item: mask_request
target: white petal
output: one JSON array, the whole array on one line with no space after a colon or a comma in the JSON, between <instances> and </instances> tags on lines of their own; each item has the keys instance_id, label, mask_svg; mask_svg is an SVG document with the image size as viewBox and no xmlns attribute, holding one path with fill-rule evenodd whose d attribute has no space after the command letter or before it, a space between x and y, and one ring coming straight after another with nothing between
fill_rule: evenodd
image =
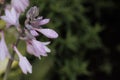
<instances>
[{"instance_id":1,"label":"white petal","mask_svg":"<svg viewBox=\"0 0 120 80\"><path fill-rule=\"evenodd\" d=\"M44 46L44 47L46 51L47 52L51 52L51 50L46 46Z\"/></svg>"},{"instance_id":2,"label":"white petal","mask_svg":"<svg viewBox=\"0 0 120 80\"><path fill-rule=\"evenodd\" d=\"M40 42L43 43L45 45L46 45L50 44L50 40L49 42Z\"/></svg>"}]
</instances>

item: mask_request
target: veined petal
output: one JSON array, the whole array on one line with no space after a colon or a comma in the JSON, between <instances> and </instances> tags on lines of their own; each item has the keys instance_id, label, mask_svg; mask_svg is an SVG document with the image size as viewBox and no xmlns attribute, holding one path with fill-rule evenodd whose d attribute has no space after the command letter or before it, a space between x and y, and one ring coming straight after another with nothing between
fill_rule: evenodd
<instances>
[{"instance_id":1,"label":"veined petal","mask_svg":"<svg viewBox=\"0 0 120 80\"><path fill-rule=\"evenodd\" d=\"M8 23L11 24L11 22L9 18L5 16L1 16L1 20L2 19Z\"/></svg>"},{"instance_id":2,"label":"veined petal","mask_svg":"<svg viewBox=\"0 0 120 80\"><path fill-rule=\"evenodd\" d=\"M27 41L27 52L33 55L34 55L35 51L33 50L33 46L29 43Z\"/></svg>"},{"instance_id":3,"label":"veined petal","mask_svg":"<svg viewBox=\"0 0 120 80\"><path fill-rule=\"evenodd\" d=\"M46 46L51 42L42 42L36 40L36 39L32 39L34 40L27 41L27 52L39 58L42 56L47 56L47 52L51 52L51 50Z\"/></svg>"},{"instance_id":4,"label":"veined petal","mask_svg":"<svg viewBox=\"0 0 120 80\"><path fill-rule=\"evenodd\" d=\"M20 13L25 11L25 10L29 5L29 0L12 0L11 3L12 5L17 11L18 12Z\"/></svg>"},{"instance_id":5,"label":"veined petal","mask_svg":"<svg viewBox=\"0 0 120 80\"><path fill-rule=\"evenodd\" d=\"M46 51L47 52L51 52L51 50L46 46L51 43L49 42L40 42L45 45L44 47Z\"/></svg>"},{"instance_id":6,"label":"veined petal","mask_svg":"<svg viewBox=\"0 0 120 80\"><path fill-rule=\"evenodd\" d=\"M19 12L23 11L22 10L20 7L21 3L20 0L12 0L11 3L14 8ZM22 6L23 6L23 5L22 4Z\"/></svg>"},{"instance_id":7,"label":"veined petal","mask_svg":"<svg viewBox=\"0 0 120 80\"><path fill-rule=\"evenodd\" d=\"M15 27L19 26L19 15L15 10L12 6L12 8L10 10L6 8L5 11L5 16L1 16L1 20L2 18L7 24L17 26Z\"/></svg>"},{"instance_id":8,"label":"veined petal","mask_svg":"<svg viewBox=\"0 0 120 80\"><path fill-rule=\"evenodd\" d=\"M58 35L54 30L50 29L35 29L40 32L44 35L49 38L57 38L58 36Z\"/></svg>"},{"instance_id":9,"label":"veined petal","mask_svg":"<svg viewBox=\"0 0 120 80\"><path fill-rule=\"evenodd\" d=\"M34 36L38 36L39 34L34 30L30 30L30 33Z\"/></svg>"},{"instance_id":10,"label":"veined petal","mask_svg":"<svg viewBox=\"0 0 120 80\"><path fill-rule=\"evenodd\" d=\"M21 0L21 1L24 5L25 6L29 6L29 0Z\"/></svg>"},{"instance_id":11,"label":"veined petal","mask_svg":"<svg viewBox=\"0 0 120 80\"><path fill-rule=\"evenodd\" d=\"M44 25L48 23L49 23L50 19L44 19L40 21L39 24L40 25Z\"/></svg>"},{"instance_id":12,"label":"veined petal","mask_svg":"<svg viewBox=\"0 0 120 80\"><path fill-rule=\"evenodd\" d=\"M31 44L27 42L27 51L28 53L37 57L40 58L40 52L39 54L37 53L32 45L33 44Z\"/></svg>"},{"instance_id":13,"label":"veined petal","mask_svg":"<svg viewBox=\"0 0 120 80\"><path fill-rule=\"evenodd\" d=\"M27 74L27 72L30 73L32 73L32 66L29 62L26 57L22 56L19 57L20 62L19 60L19 65L21 69L24 74Z\"/></svg>"},{"instance_id":14,"label":"veined petal","mask_svg":"<svg viewBox=\"0 0 120 80\"><path fill-rule=\"evenodd\" d=\"M16 19L14 16L17 14L12 14L13 12L13 8L10 9L12 10L5 9L5 14L6 16L12 24L14 24Z\"/></svg>"},{"instance_id":15,"label":"veined petal","mask_svg":"<svg viewBox=\"0 0 120 80\"><path fill-rule=\"evenodd\" d=\"M12 6L11 12L11 16L15 24L17 18L17 14L14 8Z\"/></svg>"},{"instance_id":16,"label":"veined petal","mask_svg":"<svg viewBox=\"0 0 120 80\"><path fill-rule=\"evenodd\" d=\"M33 38L32 42L31 42L36 52L37 53L38 53L43 56L46 56L46 52L44 48L44 46L41 42L34 39Z\"/></svg>"}]
</instances>

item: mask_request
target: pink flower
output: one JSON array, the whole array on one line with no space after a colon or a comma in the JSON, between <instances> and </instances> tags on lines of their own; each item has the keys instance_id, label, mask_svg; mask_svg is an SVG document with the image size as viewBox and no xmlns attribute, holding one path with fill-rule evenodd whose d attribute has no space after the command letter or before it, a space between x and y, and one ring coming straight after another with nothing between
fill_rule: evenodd
<instances>
[{"instance_id":1,"label":"pink flower","mask_svg":"<svg viewBox=\"0 0 120 80\"><path fill-rule=\"evenodd\" d=\"M12 25L16 26L17 28L19 25L19 13L17 13L13 7L10 9L10 10L6 8L5 11L5 16L1 16L1 20L2 19L7 23L8 27Z\"/></svg>"},{"instance_id":2,"label":"pink flower","mask_svg":"<svg viewBox=\"0 0 120 80\"><path fill-rule=\"evenodd\" d=\"M47 52L50 52L50 49L46 46L51 42L41 42L34 39L33 39L29 41L27 41L27 49L28 53L29 53L39 58L41 57L39 56L47 56Z\"/></svg>"},{"instance_id":3,"label":"pink flower","mask_svg":"<svg viewBox=\"0 0 120 80\"><path fill-rule=\"evenodd\" d=\"M10 56L7 46L5 42L4 35L4 34L1 30L0 35L1 35L0 46L0 60L3 60L8 57L9 59L10 57Z\"/></svg>"},{"instance_id":4,"label":"pink flower","mask_svg":"<svg viewBox=\"0 0 120 80\"><path fill-rule=\"evenodd\" d=\"M12 6L16 9L16 11L20 13L25 11L25 10L29 5L29 0L12 0L11 2Z\"/></svg>"},{"instance_id":5,"label":"pink flower","mask_svg":"<svg viewBox=\"0 0 120 80\"><path fill-rule=\"evenodd\" d=\"M22 56L21 54L15 46L14 45L14 50L17 54L19 58L19 65L21 69L24 74L31 73L32 73L32 66L29 62L26 57Z\"/></svg>"}]
</instances>

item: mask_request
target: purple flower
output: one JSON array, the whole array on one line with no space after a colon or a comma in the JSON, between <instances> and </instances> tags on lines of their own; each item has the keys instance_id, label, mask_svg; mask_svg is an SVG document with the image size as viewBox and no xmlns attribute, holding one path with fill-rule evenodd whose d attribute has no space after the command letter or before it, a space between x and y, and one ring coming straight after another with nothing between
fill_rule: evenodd
<instances>
[{"instance_id":1,"label":"purple flower","mask_svg":"<svg viewBox=\"0 0 120 80\"><path fill-rule=\"evenodd\" d=\"M8 27L12 25L16 26L17 28L19 25L19 13L17 13L13 7L10 9L10 10L6 8L5 11L5 16L1 16L1 20L2 19L7 23Z\"/></svg>"},{"instance_id":2,"label":"purple flower","mask_svg":"<svg viewBox=\"0 0 120 80\"><path fill-rule=\"evenodd\" d=\"M27 41L27 49L28 53L29 53L39 58L41 57L39 56L47 56L47 52L50 52L50 49L46 46L51 42L41 42L34 39L33 39L29 41Z\"/></svg>"},{"instance_id":3,"label":"purple flower","mask_svg":"<svg viewBox=\"0 0 120 80\"><path fill-rule=\"evenodd\" d=\"M30 22L32 26L37 27L44 25L48 23L49 23L50 19L43 19L42 15L41 17L37 17L39 18L33 20Z\"/></svg>"},{"instance_id":4,"label":"purple flower","mask_svg":"<svg viewBox=\"0 0 120 80\"><path fill-rule=\"evenodd\" d=\"M4 35L4 34L1 30L0 35L1 35L0 46L0 60L4 60L6 58L10 58L10 56L7 46L5 42Z\"/></svg>"},{"instance_id":5,"label":"purple flower","mask_svg":"<svg viewBox=\"0 0 120 80\"><path fill-rule=\"evenodd\" d=\"M26 15L27 19L31 19L31 20L38 16L39 15L39 11L38 7L34 6L35 7L31 7L28 11Z\"/></svg>"},{"instance_id":6,"label":"purple flower","mask_svg":"<svg viewBox=\"0 0 120 80\"><path fill-rule=\"evenodd\" d=\"M28 30L30 30L30 33L34 36L38 36L38 33L36 32L39 32L46 36L46 37L51 38L57 38L58 36L57 32L53 31L55 30L49 29L43 29L41 26L46 24L49 23L50 19L43 19L43 17L42 16L38 17L37 17L39 14L39 9L35 6L33 7L31 7L29 11L28 11L26 15L27 17L27 21L26 19L25 25Z\"/></svg>"},{"instance_id":7,"label":"purple flower","mask_svg":"<svg viewBox=\"0 0 120 80\"><path fill-rule=\"evenodd\" d=\"M26 57L22 56L21 54L15 46L14 45L14 50L17 54L19 58L19 65L21 69L24 74L31 73L32 73L32 66L29 62Z\"/></svg>"},{"instance_id":8,"label":"purple flower","mask_svg":"<svg viewBox=\"0 0 120 80\"><path fill-rule=\"evenodd\" d=\"M29 0L12 0L11 2L12 6L16 9L16 11L20 13L25 11L25 10L29 5Z\"/></svg>"},{"instance_id":9,"label":"purple flower","mask_svg":"<svg viewBox=\"0 0 120 80\"><path fill-rule=\"evenodd\" d=\"M42 19L42 17L40 17L35 20L31 21L31 25L34 27L32 29L37 31L41 33L47 37L50 38L57 38L58 36L57 32L53 31L55 30L49 29L44 29L39 26L47 24L50 20L48 19ZM33 34L32 32L33 36L35 35ZM34 30L34 32L35 32L35 31ZM37 32L36 31L36 33L37 33Z\"/></svg>"}]
</instances>

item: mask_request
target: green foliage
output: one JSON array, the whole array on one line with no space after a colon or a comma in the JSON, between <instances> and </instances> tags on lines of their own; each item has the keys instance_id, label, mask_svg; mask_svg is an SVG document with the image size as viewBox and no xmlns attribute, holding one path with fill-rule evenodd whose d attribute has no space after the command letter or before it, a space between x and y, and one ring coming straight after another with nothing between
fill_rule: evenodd
<instances>
[{"instance_id":1,"label":"green foliage","mask_svg":"<svg viewBox=\"0 0 120 80\"><path fill-rule=\"evenodd\" d=\"M78 57L73 58L73 59L68 61L68 60L65 61L65 65L61 68L59 72L60 72L61 76L62 77L60 78L65 80L66 77L67 75L68 79L71 80L76 80L77 75L79 74L90 75L90 74L87 70L88 63L84 61L79 61L81 60L76 58ZM65 75L66 75L66 76L62 76Z\"/></svg>"}]
</instances>

